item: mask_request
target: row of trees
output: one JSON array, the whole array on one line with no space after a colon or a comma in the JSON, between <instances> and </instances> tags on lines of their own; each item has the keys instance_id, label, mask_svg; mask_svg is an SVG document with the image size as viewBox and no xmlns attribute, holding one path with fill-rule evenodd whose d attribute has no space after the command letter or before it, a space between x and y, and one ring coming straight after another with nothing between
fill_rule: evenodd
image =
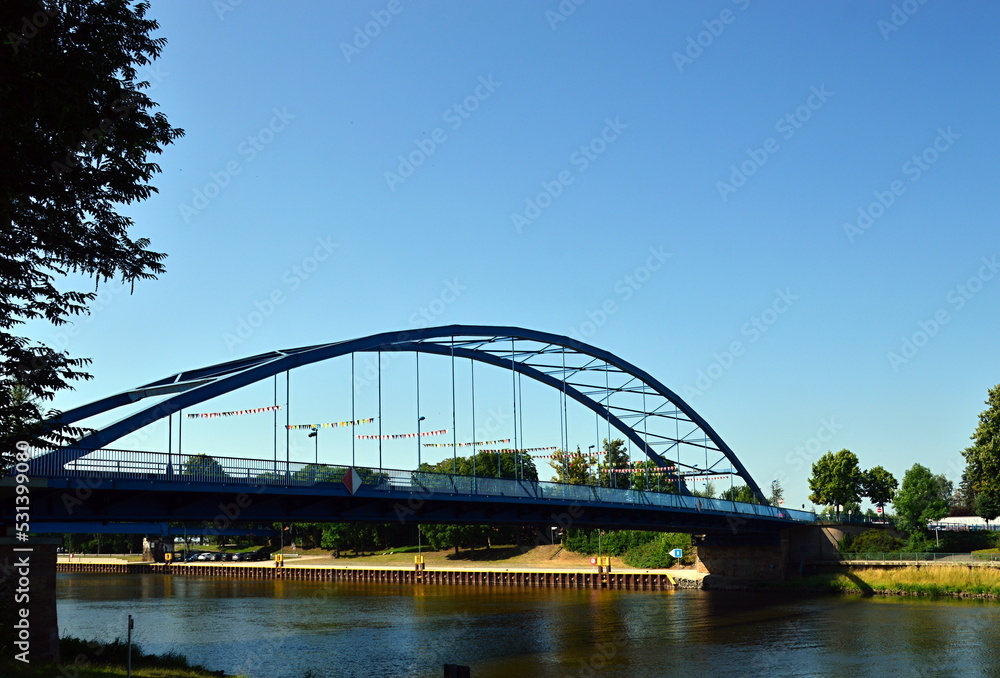
<instances>
[{"instance_id":1,"label":"row of trees","mask_svg":"<svg viewBox=\"0 0 1000 678\"><path fill-rule=\"evenodd\" d=\"M582 453L579 446L572 452L551 461L550 465L555 474L551 481L576 485L597 485L603 487L638 490L665 493L677 493L677 483L676 476L669 472L660 470L658 463L648 459L637 463L631 462L625 441L621 439L603 439L599 463L591 455ZM556 454L561 455L566 454L560 450Z\"/></svg>"},{"instance_id":2,"label":"row of trees","mask_svg":"<svg viewBox=\"0 0 1000 678\"><path fill-rule=\"evenodd\" d=\"M838 452L828 452L813 464L809 484L811 491L809 498L813 503L833 507L837 512L860 513L860 500L865 497L884 511L886 505L893 504L897 517L897 525L905 530L925 529L928 522L938 519L948 514L953 490L952 483L942 474L934 474L924 466L916 464L905 473L901 486L894 475L879 465L866 471L860 468L858 457L851 450L843 449Z\"/></svg>"},{"instance_id":3,"label":"row of trees","mask_svg":"<svg viewBox=\"0 0 1000 678\"><path fill-rule=\"evenodd\" d=\"M922 464L915 464L906 471L901 484L884 468L877 466L867 471L861 470L857 456L847 449L827 453L813 464L809 481L811 502L851 511L860 510L859 500L865 496L882 509L890 502L896 511L896 525L909 533L926 531L928 523L949 515L977 515L988 521L1000 517L1000 384L988 390L985 410L980 414L977 427L971 438L974 443L962 452L967 464L957 490L944 474L935 474Z\"/></svg>"},{"instance_id":4,"label":"row of trees","mask_svg":"<svg viewBox=\"0 0 1000 678\"><path fill-rule=\"evenodd\" d=\"M892 474L879 465L865 472L860 467L858 458L851 450L843 449L838 452L828 452L812 465L812 474L809 480L810 494L808 499L815 504L832 506L837 509L859 507L859 503L863 496L869 498L873 504L882 508L892 501L899 483Z\"/></svg>"},{"instance_id":5,"label":"row of trees","mask_svg":"<svg viewBox=\"0 0 1000 678\"><path fill-rule=\"evenodd\" d=\"M522 479L533 481L538 481L538 472L531 455L521 452L509 452L499 453L487 450L480 450L476 454L465 457L447 457L436 463L422 463L418 468L419 472L453 474L492 478Z\"/></svg>"}]
</instances>

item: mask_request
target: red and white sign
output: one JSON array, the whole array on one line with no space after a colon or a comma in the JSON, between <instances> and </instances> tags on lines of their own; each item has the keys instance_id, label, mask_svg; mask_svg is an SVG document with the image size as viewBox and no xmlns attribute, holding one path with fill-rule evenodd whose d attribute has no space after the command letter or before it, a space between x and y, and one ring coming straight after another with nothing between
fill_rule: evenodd
<instances>
[{"instance_id":1,"label":"red and white sign","mask_svg":"<svg viewBox=\"0 0 1000 678\"><path fill-rule=\"evenodd\" d=\"M596 565L597 563L597 559L596 557L592 557L590 560L591 565Z\"/></svg>"},{"instance_id":2,"label":"red and white sign","mask_svg":"<svg viewBox=\"0 0 1000 678\"><path fill-rule=\"evenodd\" d=\"M344 476L342 481L352 496L360 488L363 483L361 478L354 467L351 467Z\"/></svg>"},{"instance_id":3,"label":"red and white sign","mask_svg":"<svg viewBox=\"0 0 1000 678\"><path fill-rule=\"evenodd\" d=\"M878 507L876 510L878 514L882 514L883 513L883 509L882 507Z\"/></svg>"}]
</instances>

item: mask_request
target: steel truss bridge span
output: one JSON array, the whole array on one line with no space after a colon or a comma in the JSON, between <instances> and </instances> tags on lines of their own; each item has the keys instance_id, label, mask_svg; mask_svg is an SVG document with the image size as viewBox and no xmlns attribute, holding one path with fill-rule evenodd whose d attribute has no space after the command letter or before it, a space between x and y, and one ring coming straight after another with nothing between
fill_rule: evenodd
<instances>
[{"instance_id":1,"label":"steel truss bridge span","mask_svg":"<svg viewBox=\"0 0 1000 678\"><path fill-rule=\"evenodd\" d=\"M71 448L59 448L30 462L37 469L44 459L49 469L71 463L151 423L221 395L284 372L354 353L412 352L468 359L512 371L515 404L520 374L559 391L564 404L570 398L594 412L596 428L617 431L658 466L678 468L680 494L689 494L684 480L729 473L742 479L762 506L769 502L734 452L698 413L665 385L640 368L603 349L564 336L516 327L465 325L446 326L382 333L351 340L276 351L184 372L66 411L53 424L68 425L152 397L164 398L82 438Z\"/></svg>"}]
</instances>

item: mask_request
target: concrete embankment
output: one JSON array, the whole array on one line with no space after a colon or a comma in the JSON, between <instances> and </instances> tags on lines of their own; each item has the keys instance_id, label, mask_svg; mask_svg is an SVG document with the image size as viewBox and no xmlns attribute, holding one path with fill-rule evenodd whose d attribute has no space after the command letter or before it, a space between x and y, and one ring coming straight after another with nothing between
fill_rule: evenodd
<instances>
[{"instance_id":1,"label":"concrete embankment","mask_svg":"<svg viewBox=\"0 0 1000 678\"><path fill-rule=\"evenodd\" d=\"M605 572L561 570L513 569L436 569L345 567L311 567L302 565L277 567L271 562L265 565L235 564L183 564L58 562L57 573L155 574L173 576L221 577L232 579L267 579L445 585L504 586L632 590L656 591L683 588L700 588L704 575L693 570Z\"/></svg>"}]
</instances>

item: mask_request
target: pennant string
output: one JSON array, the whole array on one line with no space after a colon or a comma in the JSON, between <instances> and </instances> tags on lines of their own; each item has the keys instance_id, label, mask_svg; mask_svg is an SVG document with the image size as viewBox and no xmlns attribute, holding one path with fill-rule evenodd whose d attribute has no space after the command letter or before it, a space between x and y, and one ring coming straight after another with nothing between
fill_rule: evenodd
<instances>
[{"instance_id":1,"label":"pennant string","mask_svg":"<svg viewBox=\"0 0 1000 678\"><path fill-rule=\"evenodd\" d=\"M280 405L224 412L200 413L188 413L186 416L191 419L202 418L210 418L236 416L276 411L281 409Z\"/></svg>"},{"instance_id":2,"label":"pennant string","mask_svg":"<svg viewBox=\"0 0 1000 678\"><path fill-rule=\"evenodd\" d=\"M307 424L286 425L286 429L297 430L323 428L329 428L348 427L373 423L376 420L373 418L361 419L351 421L335 422L329 423Z\"/></svg>"},{"instance_id":3,"label":"pennant string","mask_svg":"<svg viewBox=\"0 0 1000 678\"><path fill-rule=\"evenodd\" d=\"M442 435L448 433L448 429L444 429L440 430L415 433L380 435L355 435L356 439L363 440L385 440L409 438L421 437Z\"/></svg>"}]
</instances>

